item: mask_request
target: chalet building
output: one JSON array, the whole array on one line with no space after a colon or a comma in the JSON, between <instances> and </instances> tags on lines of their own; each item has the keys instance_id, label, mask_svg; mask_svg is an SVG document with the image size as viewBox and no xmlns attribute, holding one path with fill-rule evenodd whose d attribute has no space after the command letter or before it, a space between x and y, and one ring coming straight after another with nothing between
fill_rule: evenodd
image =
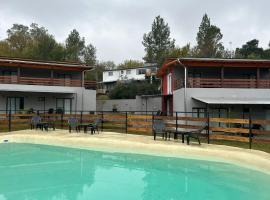
<instances>
[{"instance_id":1,"label":"chalet building","mask_svg":"<svg viewBox=\"0 0 270 200\"><path fill-rule=\"evenodd\" d=\"M158 74L162 79L162 110L166 113L171 113L174 111L185 111L198 113L197 115L203 116L207 110L214 116L219 117L225 117L248 118L250 113L254 117L270 119L270 60L256 60L234 59L218 59L196 58L182 58L178 59L168 59L163 65Z\"/></svg>"},{"instance_id":2,"label":"chalet building","mask_svg":"<svg viewBox=\"0 0 270 200\"><path fill-rule=\"evenodd\" d=\"M157 65L155 64L146 64L145 66L134 68L125 69L107 70L103 72L103 80L100 87L103 91L103 93L107 93L108 92L114 88L117 82L122 82L134 80L138 81L142 81L148 79L152 80L150 79L156 78L157 69Z\"/></svg>"},{"instance_id":3,"label":"chalet building","mask_svg":"<svg viewBox=\"0 0 270 200\"><path fill-rule=\"evenodd\" d=\"M84 72L91 69L91 67L81 64L75 63L53 62L46 62L30 60L19 59L0 57L0 109L1 113L10 111L14 113L24 110L34 109L37 110L61 110L67 113L78 110L95 110L96 106L96 98L95 83L88 81L84 81Z\"/></svg>"}]
</instances>

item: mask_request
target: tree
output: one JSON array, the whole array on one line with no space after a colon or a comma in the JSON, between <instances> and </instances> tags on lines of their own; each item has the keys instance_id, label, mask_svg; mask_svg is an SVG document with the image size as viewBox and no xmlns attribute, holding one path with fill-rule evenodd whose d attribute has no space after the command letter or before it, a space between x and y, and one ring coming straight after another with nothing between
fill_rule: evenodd
<instances>
[{"instance_id":1,"label":"tree","mask_svg":"<svg viewBox=\"0 0 270 200\"><path fill-rule=\"evenodd\" d=\"M32 59L49 60L56 60L61 61L59 60L64 60L65 52L65 51L62 45L57 43L53 35L49 34L47 30L43 27L39 27L38 24L32 24L31 23L30 28L31 44L30 42L27 48L28 48L28 57L31 57Z\"/></svg>"},{"instance_id":2,"label":"tree","mask_svg":"<svg viewBox=\"0 0 270 200\"><path fill-rule=\"evenodd\" d=\"M25 58L42 60L65 61L63 60L72 61L80 61L85 62L89 65L94 65L96 62L96 48L91 44L85 46L84 38L81 38L79 34L75 29L71 32L66 40L65 45L57 42L52 34L49 34L47 29L44 27L34 23L31 23L30 27L20 24L14 24L11 28L7 30L8 38L0 41L0 56L4 56Z\"/></svg>"},{"instance_id":3,"label":"tree","mask_svg":"<svg viewBox=\"0 0 270 200\"><path fill-rule=\"evenodd\" d=\"M105 62L97 62L97 63L94 68L93 70L89 71L86 72L86 77L85 75L86 80L93 80L99 82L101 82L103 79L103 71L107 70L111 70L116 68L116 66L114 62L112 61L107 61Z\"/></svg>"},{"instance_id":4,"label":"tree","mask_svg":"<svg viewBox=\"0 0 270 200\"><path fill-rule=\"evenodd\" d=\"M129 59L131 60L125 60L122 64L121 62L118 66L119 69L134 68L143 66L145 64L142 62L137 60L133 60Z\"/></svg>"},{"instance_id":5,"label":"tree","mask_svg":"<svg viewBox=\"0 0 270 200\"><path fill-rule=\"evenodd\" d=\"M216 26L215 25L211 25L210 18L205 14L202 19L202 21L200 25L196 40L197 40L197 44L195 52L196 52L198 57L207 57L211 58L222 57L223 52L224 48L222 44L221 40L223 36L221 33L220 29Z\"/></svg>"},{"instance_id":6,"label":"tree","mask_svg":"<svg viewBox=\"0 0 270 200\"><path fill-rule=\"evenodd\" d=\"M93 65L92 66L96 64L97 60L96 59L96 48L91 44L87 45L83 50L83 58L85 63L89 65Z\"/></svg>"},{"instance_id":7,"label":"tree","mask_svg":"<svg viewBox=\"0 0 270 200\"><path fill-rule=\"evenodd\" d=\"M175 40L170 38L170 29L167 22L166 24L164 20L164 19L159 16L157 16L154 20L151 31L143 36L143 41L142 43L145 48L146 54L144 58L143 58L146 62L153 63L158 63L159 66L161 66L164 60L167 56L169 53L169 51L175 47Z\"/></svg>"},{"instance_id":8,"label":"tree","mask_svg":"<svg viewBox=\"0 0 270 200\"><path fill-rule=\"evenodd\" d=\"M259 40L255 39L249 41L245 44L241 46L243 47L236 49L236 58L253 59L260 59L264 57L264 52L263 48L259 47Z\"/></svg>"},{"instance_id":9,"label":"tree","mask_svg":"<svg viewBox=\"0 0 270 200\"><path fill-rule=\"evenodd\" d=\"M66 40L66 60L69 61L80 61L80 57L83 55L83 51L85 47L85 42L84 38L81 38L78 31L75 29L73 29L68 36L68 37Z\"/></svg>"},{"instance_id":10,"label":"tree","mask_svg":"<svg viewBox=\"0 0 270 200\"><path fill-rule=\"evenodd\" d=\"M268 49L265 49L263 54L263 58L266 59L270 59L270 44L269 42Z\"/></svg>"},{"instance_id":11,"label":"tree","mask_svg":"<svg viewBox=\"0 0 270 200\"><path fill-rule=\"evenodd\" d=\"M190 44L188 44L182 47L176 47L170 50L168 57L174 58L187 57L192 57L192 53L191 49Z\"/></svg>"},{"instance_id":12,"label":"tree","mask_svg":"<svg viewBox=\"0 0 270 200\"><path fill-rule=\"evenodd\" d=\"M10 50L11 56L16 57L25 57L26 52L24 51L31 40L31 38L29 32L29 27L21 24L13 24L13 26L9 29L7 31L8 37L6 40L8 44Z\"/></svg>"},{"instance_id":13,"label":"tree","mask_svg":"<svg viewBox=\"0 0 270 200\"><path fill-rule=\"evenodd\" d=\"M142 81L138 82L136 81L132 81L130 82L120 82L110 91L109 96L112 99L133 99L137 96L135 95L149 95L160 94L159 88L159 84L158 83L150 84L150 83L146 81Z\"/></svg>"}]
</instances>

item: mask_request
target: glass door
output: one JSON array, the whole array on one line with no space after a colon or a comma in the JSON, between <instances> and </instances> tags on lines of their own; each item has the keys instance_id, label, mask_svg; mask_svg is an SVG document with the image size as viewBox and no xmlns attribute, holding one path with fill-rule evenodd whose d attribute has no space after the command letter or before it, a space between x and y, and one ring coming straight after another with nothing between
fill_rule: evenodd
<instances>
[{"instance_id":1,"label":"glass door","mask_svg":"<svg viewBox=\"0 0 270 200\"><path fill-rule=\"evenodd\" d=\"M72 99L70 98L57 98L56 101L56 110L62 110L62 111L64 114L71 113L72 109Z\"/></svg>"},{"instance_id":2,"label":"glass door","mask_svg":"<svg viewBox=\"0 0 270 200\"><path fill-rule=\"evenodd\" d=\"M24 109L24 98L22 97L7 97L6 107L6 111L8 114L9 110L12 114L19 112L19 111Z\"/></svg>"}]
</instances>

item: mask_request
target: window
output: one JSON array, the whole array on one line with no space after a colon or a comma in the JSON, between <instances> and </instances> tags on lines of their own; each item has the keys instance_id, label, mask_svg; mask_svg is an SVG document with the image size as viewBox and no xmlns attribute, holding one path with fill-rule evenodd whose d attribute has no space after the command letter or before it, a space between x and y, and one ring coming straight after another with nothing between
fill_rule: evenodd
<instances>
[{"instance_id":1,"label":"window","mask_svg":"<svg viewBox=\"0 0 270 200\"><path fill-rule=\"evenodd\" d=\"M126 73L127 75L131 74L131 70L127 70Z\"/></svg>"},{"instance_id":2,"label":"window","mask_svg":"<svg viewBox=\"0 0 270 200\"><path fill-rule=\"evenodd\" d=\"M71 113L72 109L72 99L70 98L57 98L56 101L56 110L62 110L64 114L65 113Z\"/></svg>"},{"instance_id":3,"label":"window","mask_svg":"<svg viewBox=\"0 0 270 200\"><path fill-rule=\"evenodd\" d=\"M156 73L157 72L157 68L156 67L152 67L151 70L152 73Z\"/></svg>"},{"instance_id":4,"label":"window","mask_svg":"<svg viewBox=\"0 0 270 200\"><path fill-rule=\"evenodd\" d=\"M7 112L10 111L12 112L10 113L17 113L19 111L24 109L24 97L7 97L6 108Z\"/></svg>"},{"instance_id":5,"label":"window","mask_svg":"<svg viewBox=\"0 0 270 200\"><path fill-rule=\"evenodd\" d=\"M208 109L204 108L198 108L194 107L196 108L192 108L192 117L194 117L201 118L206 117L206 110Z\"/></svg>"},{"instance_id":6,"label":"window","mask_svg":"<svg viewBox=\"0 0 270 200\"><path fill-rule=\"evenodd\" d=\"M111 71L109 71L108 74L109 76L113 76L113 72Z\"/></svg>"},{"instance_id":7,"label":"window","mask_svg":"<svg viewBox=\"0 0 270 200\"><path fill-rule=\"evenodd\" d=\"M167 79L167 94L172 94L172 74L170 74L172 73L168 74Z\"/></svg>"},{"instance_id":8,"label":"window","mask_svg":"<svg viewBox=\"0 0 270 200\"><path fill-rule=\"evenodd\" d=\"M139 75L146 74L146 69L137 69L137 75Z\"/></svg>"}]
</instances>

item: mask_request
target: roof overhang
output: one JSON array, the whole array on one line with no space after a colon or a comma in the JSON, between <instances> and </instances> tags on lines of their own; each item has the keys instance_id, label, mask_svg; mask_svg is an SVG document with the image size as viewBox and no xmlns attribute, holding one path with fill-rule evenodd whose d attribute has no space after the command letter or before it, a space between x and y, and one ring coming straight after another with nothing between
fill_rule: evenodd
<instances>
[{"instance_id":1,"label":"roof overhang","mask_svg":"<svg viewBox=\"0 0 270 200\"><path fill-rule=\"evenodd\" d=\"M28 85L10 84L0 84L0 91L3 92L23 92L42 93L55 93L60 94L58 93L67 94L72 94L76 93L77 90L81 88L75 87L57 86L50 86L32 85Z\"/></svg>"},{"instance_id":2,"label":"roof overhang","mask_svg":"<svg viewBox=\"0 0 270 200\"><path fill-rule=\"evenodd\" d=\"M193 97L191 98L201 102L211 105L230 105L234 104L239 105L270 105L270 97L268 98L231 98L225 97L227 98L222 97L218 98L220 97Z\"/></svg>"},{"instance_id":3,"label":"roof overhang","mask_svg":"<svg viewBox=\"0 0 270 200\"><path fill-rule=\"evenodd\" d=\"M0 66L15 67L29 68L46 69L64 70L79 71L83 71L92 69L93 67L86 65L82 63L65 62L45 61L41 61L25 59L15 58L0 57Z\"/></svg>"}]
</instances>

